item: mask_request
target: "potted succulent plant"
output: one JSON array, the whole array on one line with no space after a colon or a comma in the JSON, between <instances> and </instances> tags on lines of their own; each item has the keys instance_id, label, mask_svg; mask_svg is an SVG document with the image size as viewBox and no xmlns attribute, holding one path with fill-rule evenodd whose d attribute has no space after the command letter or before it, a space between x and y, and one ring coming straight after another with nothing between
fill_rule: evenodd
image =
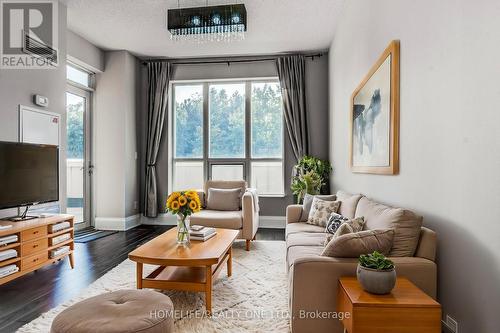
<instances>
[{"instance_id":1,"label":"potted succulent plant","mask_svg":"<svg viewBox=\"0 0 500 333\"><path fill-rule=\"evenodd\" d=\"M396 281L396 273L394 263L379 252L375 251L371 254L365 255L360 255L357 270L357 279L365 291L375 294L387 294L391 292L395 285Z\"/></svg>"}]
</instances>

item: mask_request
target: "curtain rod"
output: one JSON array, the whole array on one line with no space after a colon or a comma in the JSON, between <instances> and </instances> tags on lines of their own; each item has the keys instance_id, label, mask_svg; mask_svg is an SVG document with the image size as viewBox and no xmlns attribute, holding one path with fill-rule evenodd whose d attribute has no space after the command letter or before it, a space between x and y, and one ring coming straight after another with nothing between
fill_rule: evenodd
<instances>
[{"instance_id":1,"label":"curtain rod","mask_svg":"<svg viewBox=\"0 0 500 333\"><path fill-rule=\"evenodd\" d=\"M187 60L179 59L153 59L143 60L142 64L145 65L149 62L162 61L169 62L175 65L186 65L209 64L227 64L228 66L232 63L246 63L253 62L274 61L282 55L277 55L273 56L267 56L255 58L245 59L232 58L224 59L220 59L214 58L214 61L209 58L205 60L201 59L199 60L193 59L194 60L185 59ZM304 56L304 57L313 59L322 57L325 53L317 53L315 54L309 54ZM288 54L284 54L284 56Z\"/></svg>"}]
</instances>

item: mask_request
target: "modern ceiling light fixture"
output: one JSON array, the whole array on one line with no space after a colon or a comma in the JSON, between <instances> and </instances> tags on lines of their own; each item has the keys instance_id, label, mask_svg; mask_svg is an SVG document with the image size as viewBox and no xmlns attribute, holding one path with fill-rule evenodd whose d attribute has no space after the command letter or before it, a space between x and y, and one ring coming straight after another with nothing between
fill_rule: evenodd
<instances>
[{"instance_id":1,"label":"modern ceiling light fixture","mask_svg":"<svg viewBox=\"0 0 500 333\"><path fill-rule=\"evenodd\" d=\"M247 29L247 12L244 4L221 5L217 6L208 6L208 0L206 7L168 9L168 22L167 20L168 29L171 34L170 39L177 41L185 41L192 40L200 42L209 41L229 41L242 40Z\"/></svg>"}]
</instances>

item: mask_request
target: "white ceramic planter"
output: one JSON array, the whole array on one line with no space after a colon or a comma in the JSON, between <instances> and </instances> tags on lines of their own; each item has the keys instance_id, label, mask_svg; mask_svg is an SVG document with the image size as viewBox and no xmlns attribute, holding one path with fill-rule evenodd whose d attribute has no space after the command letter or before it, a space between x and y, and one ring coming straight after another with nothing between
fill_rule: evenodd
<instances>
[{"instance_id":1,"label":"white ceramic planter","mask_svg":"<svg viewBox=\"0 0 500 333\"><path fill-rule=\"evenodd\" d=\"M391 292L395 285L396 281L396 272L394 268L391 270L378 270L374 269L366 268L358 264L357 269L357 278L364 290L370 293L377 294L387 294Z\"/></svg>"}]
</instances>

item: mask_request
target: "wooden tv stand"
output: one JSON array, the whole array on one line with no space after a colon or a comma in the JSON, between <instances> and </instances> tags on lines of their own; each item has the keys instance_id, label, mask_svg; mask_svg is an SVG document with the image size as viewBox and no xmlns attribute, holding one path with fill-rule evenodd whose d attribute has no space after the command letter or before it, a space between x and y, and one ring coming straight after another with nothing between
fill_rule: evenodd
<instances>
[{"instance_id":1,"label":"wooden tv stand","mask_svg":"<svg viewBox=\"0 0 500 333\"><path fill-rule=\"evenodd\" d=\"M17 258L0 261L0 268L14 263L19 267L19 271L10 275L0 278L0 285L8 282L44 266L58 262L68 256L71 268L74 267L73 251L74 251L74 215L61 214L44 218L40 218L17 222L6 221L0 220L0 226L12 225L12 227L5 229L0 229L0 238L11 235L18 235L18 241L4 246L0 246L0 251L11 249L15 249L18 254ZM48 226L66 221L70 223L70 227L54 233L50 233ZM50 251L62 246L70 246L70 251L54 258L50 258ZM70 233L70 238L58 244L52 245L52 238L66 233Z\"/></svg>"}]
</instances>

